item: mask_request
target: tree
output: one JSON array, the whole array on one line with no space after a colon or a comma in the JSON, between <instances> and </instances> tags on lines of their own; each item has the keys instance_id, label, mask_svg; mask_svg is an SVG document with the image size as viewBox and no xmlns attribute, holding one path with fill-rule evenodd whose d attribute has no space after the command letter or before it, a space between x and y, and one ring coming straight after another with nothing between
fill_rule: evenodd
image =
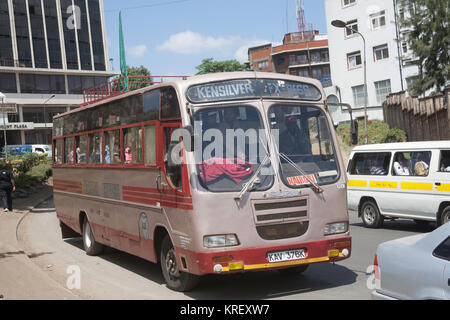
<instances>
[{"instance_id":1,"label":"tree","mask_svg":"<svg viewBox=\"0 0 450 320\"><path fill-rule=\"evenodd\" d=\"M407 41L417 60L415 63L419 66L419 76L412 83L409 89L410 94L415 95L422 95L428 90L433 89L439 92L443 92L444 88L448 84L450 71L449 59L450 37L450 28L449 24L450 18L448 0L400 0L399 4L405 13L404 18L400 19L400 23L402 27L410 30Z\"/></svg>"},{"instance_id":2,"label":"tree","mask_svg":"<svg viewBox=\"0 0 450 320\"><path fill-rule=\"evenodd\" d=\"M140 67L133 67L127 66L127 70L129 79L129 91L132 91L138 89L143 88L152 84L153 80L150 71L145 67L141 65Z\"/></svg>"},{"instance_id":3,"label":"tree","mask_svg":"<svg viewBox=\"0 0 450 320\"><path fill-rule=\"evenodd\" d=\"M197 74L204 74L220 72L245 71L249 69L245 64L241 64L239 61L235 60L216 61L212 58L202 59L202 63L195 68L199 71Z\"/></svg>"}]
</instances>

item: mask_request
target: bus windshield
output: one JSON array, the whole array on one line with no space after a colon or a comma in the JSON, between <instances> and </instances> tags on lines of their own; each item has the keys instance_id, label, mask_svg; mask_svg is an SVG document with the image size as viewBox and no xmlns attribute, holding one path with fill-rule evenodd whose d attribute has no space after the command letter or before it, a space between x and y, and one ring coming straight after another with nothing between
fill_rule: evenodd
<instances>
[{"instance_id":1,"label":"bus windshield","mask_svg":"<svg viewBox=\"0 0 450 320\"><path fill-rule=\"evenodd\" d=\"M196 153L200 184L210 191L217 192L234 192L239 191L253 178L252 186L253 190L266 190L272 185L273 173L271 163L267 159L268 152L267 141L260 115L256 108L246 105L235 105L226 107L208 108L198 111L195 115L196 128L201 128L201 147ZM264 162L264 167L258 168Z\"/></svg>"},{"instance_id":2,"label":"bus windshield","mask_svg":"<svg viewBox=\"0 0 450 320\"><path fill-rule=\"evenodd\" d=\"M281 174L283 182L290 188L297 188L309 186L313 182L319 184L325 184L335 182L339 176L337 159L334 151L334 147L326 116L323 111L316 107L277 104L271 107L269 111L271 126L271 132L277 146L278 151L280 155Z\"/></svg>"}]
</instances>

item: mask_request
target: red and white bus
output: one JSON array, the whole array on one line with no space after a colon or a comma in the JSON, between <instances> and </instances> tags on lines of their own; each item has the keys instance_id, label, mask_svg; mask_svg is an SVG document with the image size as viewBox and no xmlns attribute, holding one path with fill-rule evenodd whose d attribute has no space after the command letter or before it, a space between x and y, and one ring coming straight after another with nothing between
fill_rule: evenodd
<instances>
[{"instance_id":1,"label":"red and white bus","mask_svg":"<svg viewBox=\"0 0 450 320\"><path fill-rule=\"evenodd\" d=\"M350 257L351 249L347 208L345 169L320 82L312 79L271 73L237 72L205 75L150 86L84 106L54 118L53 152L54 162L54 202L64 238L82 235L85 249L88 255L100 254L104 246L109 246L160 264L168 287L179 292L192 289L202 275L274 269L282 273L303 272L309 264L338 261Z\"/></svg>"}]
</instances>

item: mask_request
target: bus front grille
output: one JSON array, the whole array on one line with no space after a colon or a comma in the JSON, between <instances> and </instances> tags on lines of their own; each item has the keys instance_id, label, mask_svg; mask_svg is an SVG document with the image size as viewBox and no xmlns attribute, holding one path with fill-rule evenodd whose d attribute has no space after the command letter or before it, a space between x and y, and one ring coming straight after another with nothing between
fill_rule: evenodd
<instances>
[{"instance_id":1,"label":"bus front grille","mask_svg":"<svg viewBox=\"0 0 450 320\"><path fill-rule=\"evenodd\" d=\"M259 235L262 239L267 240L275 240L291 238L298 237L306 233L309 225L309 221L304 221L302 222L288 223L284 224L270 225L257 226L256 228Z\"/></svg>"}]
</instances>

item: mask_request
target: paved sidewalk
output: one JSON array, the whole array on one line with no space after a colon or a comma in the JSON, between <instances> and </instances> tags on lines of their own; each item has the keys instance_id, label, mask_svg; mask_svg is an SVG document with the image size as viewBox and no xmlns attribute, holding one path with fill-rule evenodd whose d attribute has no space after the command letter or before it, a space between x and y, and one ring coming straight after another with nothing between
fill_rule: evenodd
<instances>
[{"instance_id":1,"label":"paved sidewalk","mask_svg":"<svg viewBox=\"0 0 450 320\"><path fill-rule=\"evenodd\" d=\"M0 300L36 300L77 299L70 291L61 286L50 277L32 261L33 257L41 253L28 253L23 251L17 239L17 230L20 223L32 209L53 196L53 191L50 180L50 184L39 187L37 191L26 198L18 199L13 199L13 204L14 212L4 213L0 211Z\"/></svg>"}]
</instances>

